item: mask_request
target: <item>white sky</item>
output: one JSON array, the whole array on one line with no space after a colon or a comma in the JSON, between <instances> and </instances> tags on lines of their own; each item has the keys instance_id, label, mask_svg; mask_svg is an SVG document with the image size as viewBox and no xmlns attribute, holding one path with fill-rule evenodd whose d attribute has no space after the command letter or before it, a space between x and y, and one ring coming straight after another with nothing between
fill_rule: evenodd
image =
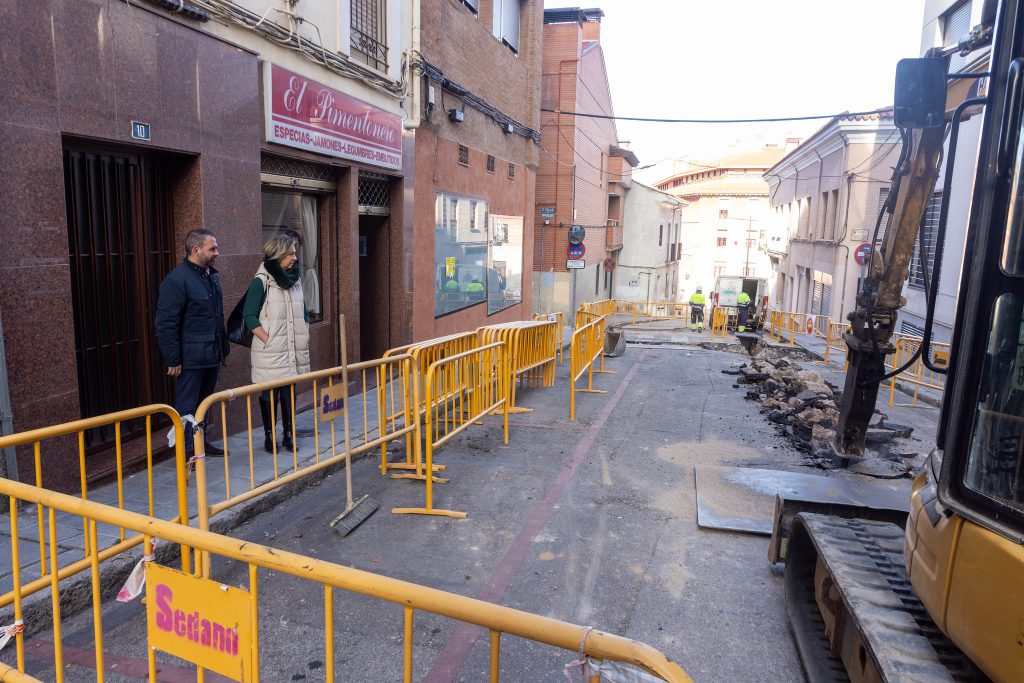
<instances>
[{"instance_id":1,"label":"white sky","mask_svg":"<svg viewBox=\"0 0 1024 683\"><path fill-rule=\"evenodd\" d=\"M728 119L815 115L872 109L891 104L896 61L920 55L924 0L774 0L596 0L592 2L545 0L545 8L597 7L603 10L601 37L616 115L665 118ZM642 167L677 155L706 160L732 152L728 146L738 139L750 141L741 148L757 148L761 143L753 138L762 134L765 142L783 142L785 137L805 137L824 124L826 120L778 124L666 124L617 121L618 137L629 142ZM635 176L643 182L652 182L671 173L671 163L666 161Z\"/></svg>"}]
</instances>

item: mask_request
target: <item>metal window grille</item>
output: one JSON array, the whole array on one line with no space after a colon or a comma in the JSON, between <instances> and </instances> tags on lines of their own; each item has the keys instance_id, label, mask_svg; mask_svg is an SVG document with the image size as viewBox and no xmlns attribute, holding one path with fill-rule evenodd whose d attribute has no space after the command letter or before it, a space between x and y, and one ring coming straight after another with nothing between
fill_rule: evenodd
<instances>
[{"instance_id":1,"label":"metal window grille","mask_svg":"<svg viewBox=\"0 0 1024 683\"><path fill-rule=\"evenodd\" d=\"M516 172L515 163L508 163L508 179L515 179Z\"/></svg>"},{"instance_id":2,"label":"metal window grille","mask_svg":"<svg viewBox=\"0 0 1024 683\"><path fill-rule=\"evenodd\" d=\"M351 0L351 44L354 57L362 61L371 67L380 71L387 71L388 63L386 0Z\"/></svg>"},{"instance_id":3,"label":"metal window grille","mask_svg":"<svg viewBox=\"0 0 1024 683\"><path fill-rule=\"evenodd\" d=\"M261 172L271 174L330 182L335 182L335 172L333 167L326 165L312 163L285 157L278 156L266 153L261 153Z\"/></svg>"},{"instance_id":4,"label":"metal window grille","mask_svg":"<svg viewBox=\"0 0 1024 683\"><path fill-rule=\"evenodd\" d=\"M386 175L360 170L358 178L358 209L360 214L390 215L390 178Z\"/></svg>"},{"instance_id":5,"label":"metal window grille","mask_svg":"<svg viewBox=\"0 0 1024 683\"><path fill-rule=\"evenodd\" d=\"M884 187L879 189L879 193L878 204L873 218L877 221L878 214L882 211L888 197L890 191L890 187ZM875 249L879 249L884 241L888 220L890 216L886 215L879 227L878 236L874 243Z\"/></svg>"},{"instance_id":6,"label":"metal window grille","mask_svg":"<svg viewBox=\"0 0 1024 683\"><path fill-rule=\"evenodd\" d=\"M935 255L938 223L942 192L935 192L930 198L922 221L923 225L924 240L923 249L917 249L920 238L916 241L910 264L910 269L908 283L911 287L923 288L925 283L922 263L918 251L922 251L930 269Z\"/></svg>"},{"instance_id":7,"label":"metal window grille","mask_svg":"<svg viewBox=\"0 0 1024 683\"><path fill-rule=\"evenodd\" d=\"M458 145L458 162L460 165L469 166L469 151L468 147L463 145Z\"/></svg>"},{"instance_id":8,"label":"metal window grille","mask_svg":"<svg viewBox=\"0 0 1024 683\"><path fill-rule=\"evenodd\" d=\"M901 321L900 334L907 336L919 337L923 338L924 329L920 326L906 321Z\"/></svg>"},{"instance_id":9,"label":"metal window grille","mask_svg":"<svg viewBox=\"0 0 1024 683\"><path fill-rule=\"evenodd\" d=\"M486 168L487 172L494 173L495 171L495 155L487 155L486 162Z\"/></svg>"}]
</instances>

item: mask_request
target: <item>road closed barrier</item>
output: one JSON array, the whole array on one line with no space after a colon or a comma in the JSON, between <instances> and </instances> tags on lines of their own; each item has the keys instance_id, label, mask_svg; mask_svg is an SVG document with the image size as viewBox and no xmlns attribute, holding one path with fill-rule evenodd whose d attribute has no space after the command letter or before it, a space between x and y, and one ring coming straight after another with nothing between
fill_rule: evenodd
<instances>
[{"instance_id":1,"label":"road closed barrier","mask_svg":"<svg viewBox=\"0 0 1024 683\"><path fill-rule=\"evenodd\" d=\"M592 385L594 372L612 374L603 368L603 357L605 330L605 316L599 316L577 328L572 337L570 348L571 363L570 378L570 421L575 421L575 396L577 392L590 393L607 393L606 391L593 389ZM585 372L588 376L587 389L576 389L575 383ZM601 367L595 371L594 364L600 358ZM576 319L580 321L579 314Z\"/></svg>"},{"instance_id":2,"label":"road closed barrier","mask_svg":"<svg viewBox=\"0 0 1024 683\"><path fill-rule=\"evenodd\" d=\"M554 385L556 376L556 359L559 333L557 323L544 321L523 321L497 324L478 328L477 332L482 345L498 342L504 342L508 350L510 376L508 385L509 389L509 410L514 413L531 411L533 409L517 408L515 402L517 385L525 387L550 387Z\"/></svg>"}]
</instances>

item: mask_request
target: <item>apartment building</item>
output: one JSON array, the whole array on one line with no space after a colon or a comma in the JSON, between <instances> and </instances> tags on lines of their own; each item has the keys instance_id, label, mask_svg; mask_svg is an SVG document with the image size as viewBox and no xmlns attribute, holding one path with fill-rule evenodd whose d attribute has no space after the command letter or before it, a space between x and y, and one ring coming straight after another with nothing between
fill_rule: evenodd
<instances>
[{"instance_id":1,"label":"apartment building","mask_svg":"<svg viewBox=\"0 0 1024 683\"><path fill-rule=\"evenodd\" d=\"M630 217L630 229L624 234L623 243L616 266L614 298L632 301L676 302L679 289L679 264L681 252L680 213L685 209L687 202L634 180L626 199L625 213Z\"/></svg>"}]
</instances>

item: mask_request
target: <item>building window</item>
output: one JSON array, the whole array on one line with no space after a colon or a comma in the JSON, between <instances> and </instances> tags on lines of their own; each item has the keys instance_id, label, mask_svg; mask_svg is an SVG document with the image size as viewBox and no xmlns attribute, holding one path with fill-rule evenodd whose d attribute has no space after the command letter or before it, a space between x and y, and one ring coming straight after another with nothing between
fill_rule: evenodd
<instances>
[{"instance_id":1,"label":"building window","mask_svg":"<svg viewBox=\"0 0 1024 683\"><path fill-rule=\"evenodd\" d=\"M901 321L900 334L904 336L923 338L923 327L914 324L907 321Z\"/></svg>"},{"instance_id":2,"label":"building window","mask_svg":"<svg viewBox=\"0 0 1024 683\"><path fill-rule=\"evenodd\" d=\"M832 286L832 274L814 270L812 280L811 303L810 314L830 316L831 308Z\"/></svg>"},{"instance_id":3,"label":"building window","mask_svg":"<svg viewBox=\"0 0 1024 683\"><path fill-rule=\"evenodd\" d=\"M658 246L662 246L663 242L663 237L664 227L663 225L659 225L659 229Z\"/></svg>"},{"instance_id":4,"label":"building window","mask_svg":"<svg viewBox=\"0 0 1024 683\"><path fill-rule=\"evenodd\" d=\"M479 0L462 0L462 4L463 4L475 14L478 15L479 13Z\"/></svg>"},{"instance_id":5,"label":"building window","mask_svg":"<svg viewBox=\"0 0 1024 683\"><path fill-rule=\"evenodd\" d=\"M386 14L387 0L351 0L351 45L353 58L379 71L386 72L388 67L387 27Z\"/></svg>"},{"instance_id":6,"label":"building window","mask_svg":"<svg viewBox=\"0 0 1024 683\"><path fill-rule=\"evenodd\" d=\"M727 238L725 237L717 237L716 242L716 246L721 247L727 246Z\"/></svg>"},{"instance_id":7,"label":"building window","mask_svg":"<svg viewBox=\"0 0 1024 683\"><path fill-rule=\"evenodd\" d=\"M821 205L819 207L819 221L820 227L819 238L824 240L827 235L827 227L829 222L830 210L829 202L830 194L828 191L821 193L820 198Z\"/></svg>"},{"instance_id":8,"label":"building window","mask_svg":"<svg viewBox=\"0 0 1024 683\"><path fill-rule=\"evenodd\" d=\"M755 239L751 239L747 238L745 243L745 247L748 249L755 248L756 246L756 241Z\"/></svg>"},{"instance_id":9,"label":"building window","mask_svg":"<svg viewBox=\"0 0 1024 683\"><path fill-rule=\"evenodd\" d=\"M970 26L972 3L968 0L958 4L942 16L941 22L942 26L942 47L946 48L956 46L962 38L966 37L970 30ZM958 53L951 55L948 69L950 74L957 72L965 66L967 58Z\"/></svg>"},{"instance_id":10,"label":"building window","mask_svg":"<svg viewBox=\"0 0 1024 683\"><path fill-rule=\"evenodd\" d=\"M524 221L522 217L512 216L492 216L491 221L491 238L489 242L489 250L486 289L487 287L488 315L522 302L523 278L523 251Z\"/></svg>"},{"instance_id":11,"label":"building window","mask_svg":"<svg viewBox=\"0 0 1024 683\"><path fill-rule=\"evenodd\" d=\"M435 315L441 315L485 301L487 297L487 275L488 243L485 231L474 227L488 224L488 204L485 200L437 192L435 206Z\"/></svg>"},{"instance_id":12,"label":"building window","mask_svg":"<svg viewBox=\"0 0 1024 683\"><path fill-rule=\"evenodd\" d=\"M835 240L838 234L837 232L838 210L838 201L839 191L837 189L831 191L831 196L830 207L831 215L829 219L829 235L830 239Z\"/></svg>"},{"instance_id":13,"label":"building window","mask_svg":"<svg viewBox=\"0 0 1024 683\"><path fill-rule=\"evenodd\" d=\"M920 234L916 241L914 251L911 258L908 285L917 288L924 288L925 284L924 275L924 267L928 267L930 276L935 253L939 214L942 196L942 192L935 192L929 199L922 221L924 244L920 245ZM922 252L927 264L922 264L919 252Z\"/></svg>"},{"instance_id":14,"label":"building window","mask_svg":"<svg viewBox=\"0 0 1024 683\"><path fill-rule=\"evenodd\" d=\"M719 218L720 220L724 220L728 218L728 209L719 209Z\"/></svg>"},{"instance_id":15,"label":"building window","mask_svg":"<svg viewBox=\"0 0 1024 683\"><path fill-rule=\"evenodd\" d=\"M321 320L323 315L320 285L321 281L320 238L320 199L317 195L275 191L265 189L261 192L262 238L265 242L282 233L290 233L299 240L298 248L300 276L306 311L311 322Z\"/></svg>"},{"instance_id":16,"label":"building window","mask_svg":"<svg viewBox=\"0 0 1024 683\"><path fill-rule=\"evenodd\" d=\"M519 53L520 16L522 0L493 0L493 13L492 32L494 36L500 40L515 53Z\"/></svg>"},{"instance_id":17,"label":"building window","mask_svg":"<svg viewBox=\"0 0 1024 683\"><path fill-rule=\"evenodd\" d=\"M749 266L744 266L743 271L743 277L754 277L755 275L756 267L747 265Z\"/></svg>"},{"instance_id":18,"label":"building window","mask_svg":"<svg viewBox=\"0 0 1024 683\"><path fill-rule=\"evenodd\" d=\"M491 173L495 172L495 155L487 155L486 160L486 168L487 172Z\"/></svg>"},{"instance_id":19,"label":"building window","mask_svg":"<svg viewBox=\"0 0 1024 683\"><path fill-rule=\"evenodd\" d=\"M883 187L879 189L878 204L876 208L876 213L871 217L877 222L878 216L882 212L887 201L890 190L890 187ZM875 249L878 250L884 241L887 228L887 225L890 215L884 215L878 231L877 237L874 242ZM874 222L870 228L874 229Z\"/></svg>"},{"instance_id":20,"label":"building window","mask_svg":"<svg viewBox=\"0 0 1024 683\"><path fill-rule=\"evenodd\" d=\"M726 268L725 264L719 263L714 265L713 270L713 277L716 279L724 275Z\"/></svg>"},{"instance_id":21,"label":"building window","mask_svg":"<svg viewBox=\"0 0 1024 683\"><path fill-rule=\"evenodd\" d=\"M510 162L508 165L508 178L514 180L516 175L516 169L515 164Z\"/></svg>"},{"instance_id":22,"label":"building window","mask_svg":"<svg viewBox=\"0 0 1024 683\"><path fill-rule=\"evenodd\" d=\"M460 165L467 166L469 165L469 151L468 147L463 145L458 145L458 162Z\"/></svg>"}]
</instances>

